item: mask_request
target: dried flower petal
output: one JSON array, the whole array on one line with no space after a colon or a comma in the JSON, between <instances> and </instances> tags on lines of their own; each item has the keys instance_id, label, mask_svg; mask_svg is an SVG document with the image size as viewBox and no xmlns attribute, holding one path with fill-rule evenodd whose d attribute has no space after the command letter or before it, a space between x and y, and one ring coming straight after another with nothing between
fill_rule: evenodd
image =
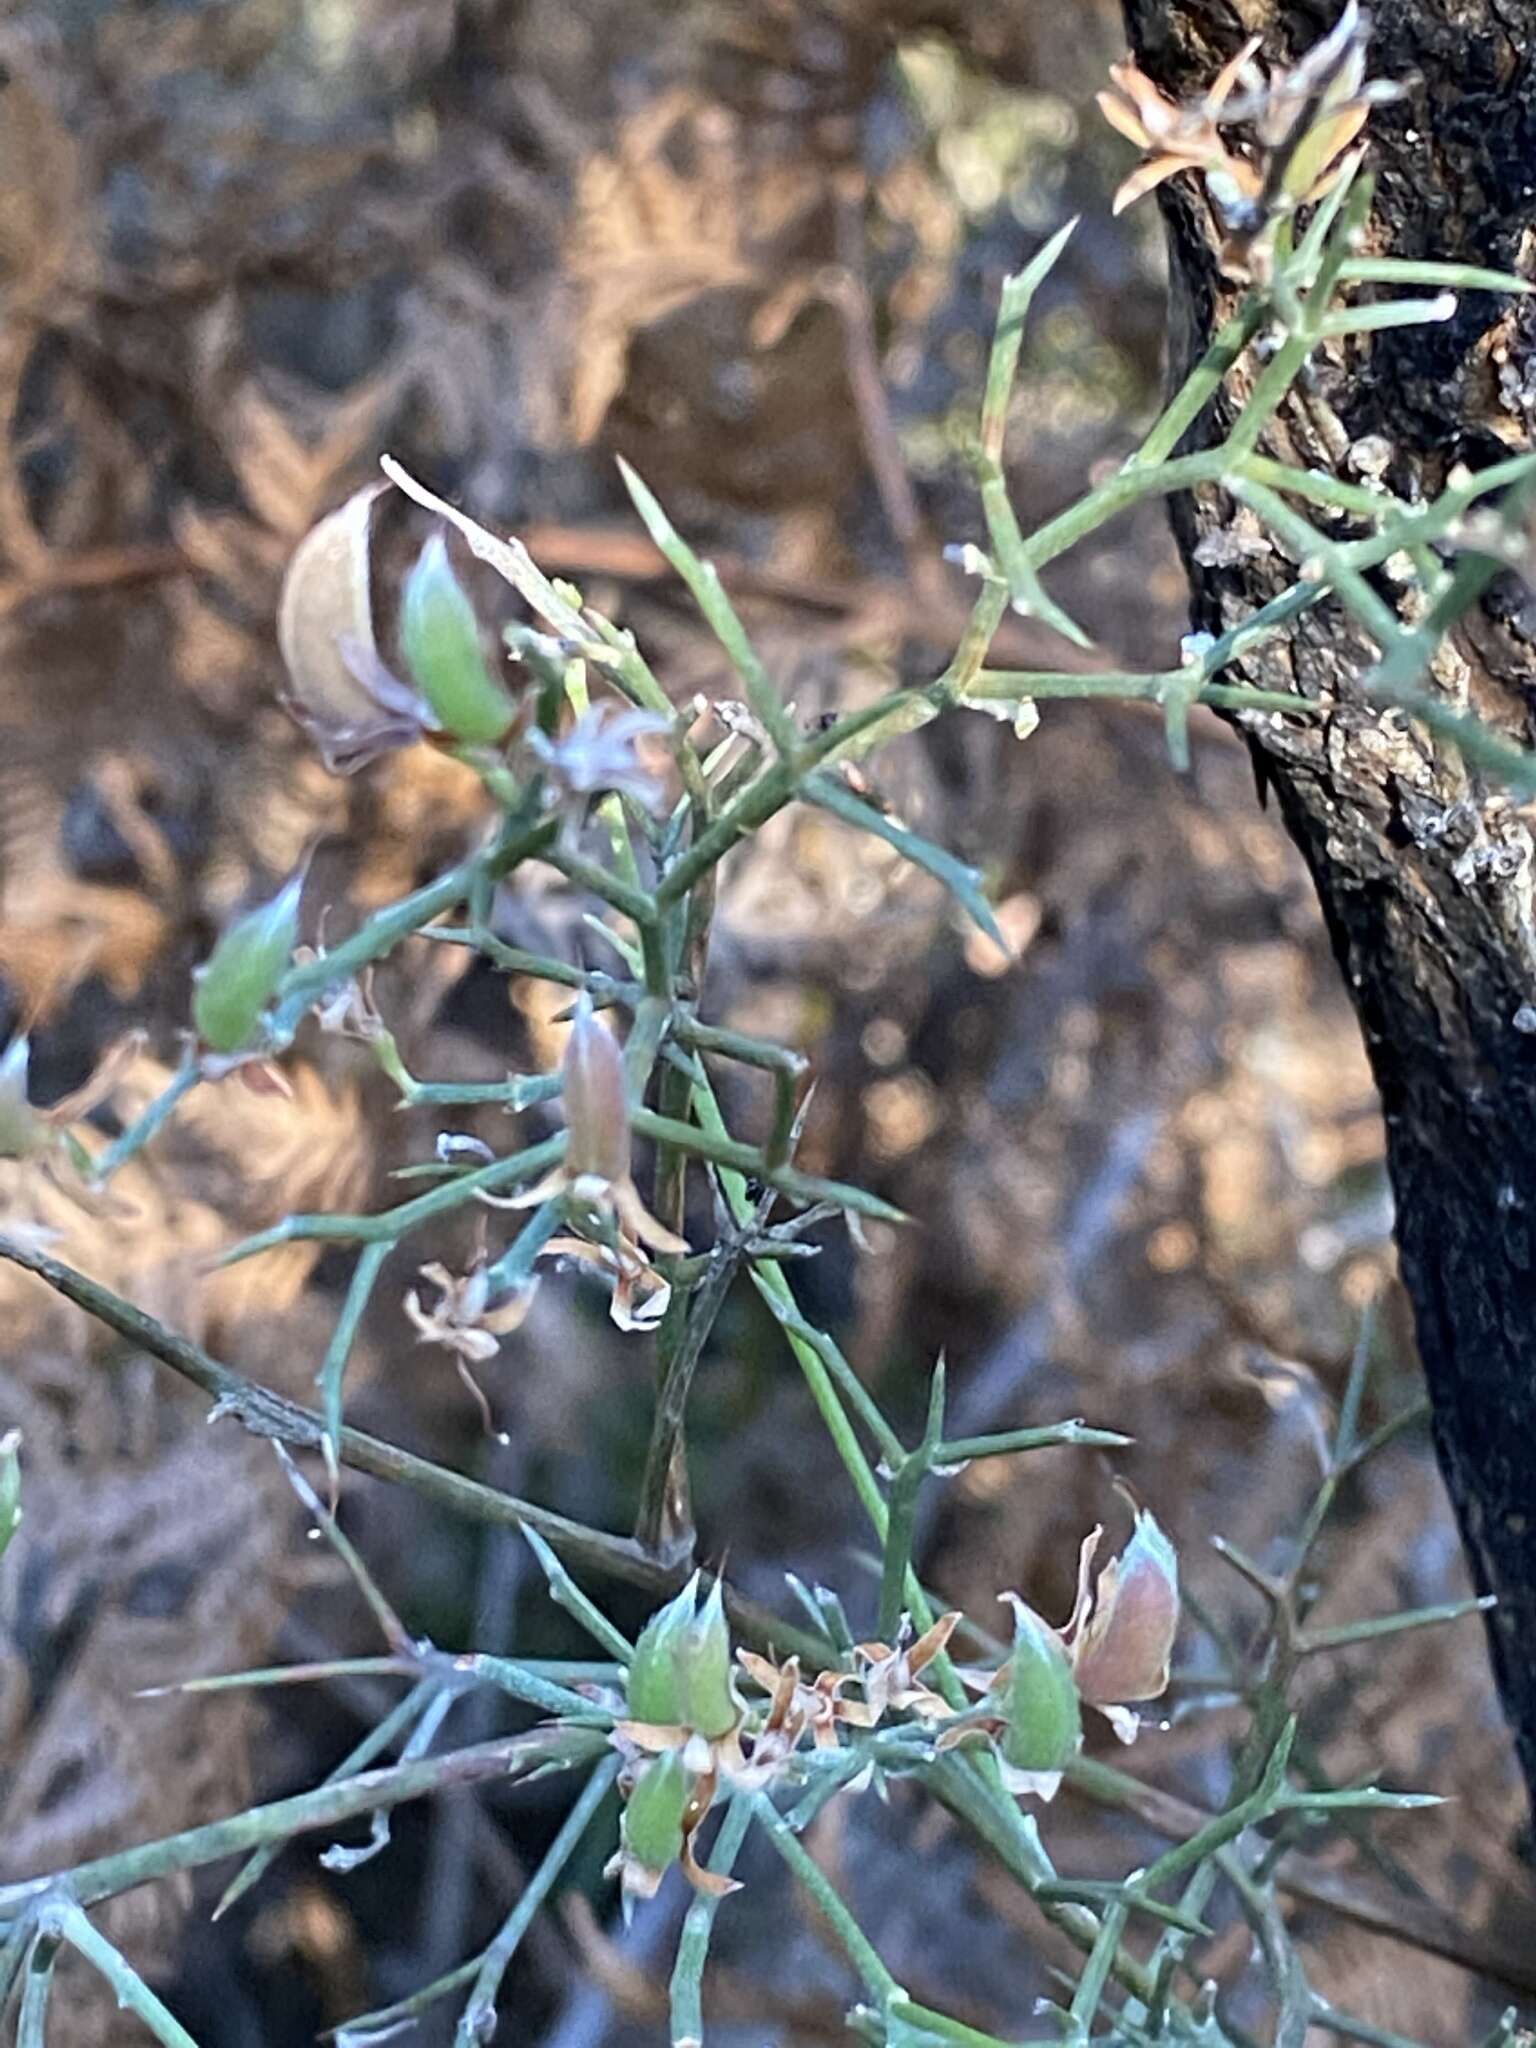
<instances>
[{"instance_id":1,"label":"dried flower petal","mask_svg":"<svg viewBox=\"0 0 1536 2048\"><path fill-rule=\"evenodd\" d=\"M1268 78L1253 60L1260 40L1252 37L1222 69L1206 94L1182 105L1172 102L1129 59L1111 68L1112 88L1096 96L1106 120L1150 158L1122 184L1114 199L1116 213L1184 168L1199 172L1235 237L1224 264L1233 274L1246 274L1261 263L1266 231L1299 206L1317 201L1342 172L1344 155L1361 131L1371 106L1401 93L1396 85L1364 82L1367 22L1355 0L1349 0L1333 30L1298 62ZM1219 130L1238 123L1251 123L1260 147L1256 163L1228 151Z\"/></svg>"},{"instance_id":2,"label":"dried flower petal","mask_svg":"<svg viewBox=\"0 0 1536 2048\"><path fill-rule=\"evenodd\" d=\"M430 1313L423 1309L418 1291L409 1289L402 1305L416 1330L420 1341L437 1344L469 1363L483 1363L498 1354L500 1338L517 1330L525 1320L537 1286L533 1281L518 1289L496 1308L489 1308L490 1279L482 1257L466 1274L456 1275L435 1261L420 1268L421 1276L439 1290L439 1302Z\"/></svg>"}]
</instances>

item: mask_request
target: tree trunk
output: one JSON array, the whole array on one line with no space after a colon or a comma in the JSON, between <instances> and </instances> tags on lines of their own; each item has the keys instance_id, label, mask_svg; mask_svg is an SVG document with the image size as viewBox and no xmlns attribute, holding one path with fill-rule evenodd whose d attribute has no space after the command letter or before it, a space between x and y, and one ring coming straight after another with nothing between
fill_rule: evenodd
<instances>
[{"instance_id":1,"label":"tree trunk","mask_svg":"<svg viewBox=\"0 0 1536 2048\"><path fill-rule=\"evenodd\" d=\"M1528 1787L1536 1797L1536 931L1531 830L1521 813L1403 715L1372 710L1357 685L1372 651L1331 603L1247 661L1247 680L1331 699L1331 710L1305 722L1244 721L1259 769L1308 863L1358 1012L1383 1104L1403 1275L1413 1302L1441 1464L1480 1589L1498 1595L1489 1633L1496 1676ZM1378 0L1370 75L1412 81L1407 98L1372 115L1373 252L1469 261L1530 272L1536 211L1536 0ZM1273 428L1272 453L1349 472L1387 460L1386 481L1403 495L1435 492L1458 460L1478 466L1528 447L1536 382L1536 316L1528 303L1469 293L1446 325L1379 333L1315 358L1313 386L1295 394ZM1124 0L1131 43L1145 72L1175 98L1199 93L1248 33L1263 33L1267 59L1295 56L1334 24L1339 0ZM1506 578L1463 623L1434 668L1438 687L1508 735L1530 744L1536 699L1536 600ZM1163 188L1173 271L1175 372L1203 342L1232 297L1213 259L1218 236L1203 197L1186 176ZM1174 508L1200 627L1218 632L1293 580L1294 566L1271 554L1203 567L1192 556L1200 536L1231 521L1232 504L1212 490ZM1401 589L1379 576L1376 587L1401 608Z\"/></svg>"}]
</instances>

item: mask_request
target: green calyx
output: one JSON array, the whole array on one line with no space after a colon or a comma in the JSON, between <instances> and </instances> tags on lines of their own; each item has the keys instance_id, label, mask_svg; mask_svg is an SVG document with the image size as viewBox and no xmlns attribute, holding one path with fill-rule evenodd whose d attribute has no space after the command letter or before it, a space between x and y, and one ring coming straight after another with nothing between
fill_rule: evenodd
<instances>
[{"instance_id":1,"label":"green calyx","mask_svg":"<svg viewBox=\"0 0 1536 2048\"><path fill-rule=\"evenodd\" d=\"M678 1640L673 1655L681 1687L684 1725L712 1740L726 1736L737 1724L741 1714L732 1686L730 1641L719 1578Z\"/></svg>"},{"instance_id":2,"label":"green calyx","mask_svg":"<svg viewBox=\"0 0 1536 2048\"><path fill-rule=\"evenodd\" d=\"M403 590L400 624L401 649L412 678L441 728L456 739L471 745L493 745L504 737L512 723L515 706L486 663L473 606L451 568L444 538L439 533L425 543Z\"/></svg>"},{"instance_id":3,"label":"green calyx","mask_svg":"<svg viewBox=\"0 0 1536 2048\"><path fill-rule=\"evenodd\" d=\"M4 1553L22 1520L20 1458L21 1436L19 1430L12 1429L0 1437L0 1557Z\"/></svg>"},{"instance_id":4,"label":"green calyx","mask_svg":"<svg viewBox=\"0 0 1536 2048\"><path fill-rule=\"evenodd\" d=\"M662 1873L681 1855L684 1842L684 1821L692 1788L690 1775L683 1764L680 1752L671 1751L648 1762L641 1770L621 1817L622 1842L625 1855L647 1872Z\"/></svg>"},{"instance_id":5,"label":"green calyx","mask_svg":"<svg viewBox=\"0 0 1536 2048\"><path fill-rule=\"evenodd\" d=\"M695 1612L698 1579L696 1573L684 1590L650 1619L638 1638L629 1671L626 1693L629 1718L655 1726L681 1725L683 1717L683 1695L674 1655L675 1645L691 1623Z\"/></svg>"},{"instance_id":6,"label":"green calyx","mask_svg":"<svg viewBox=\"0 0 1536 2048\"><path fill-rule=\"evenodd\" d=\"M731 1647L719 1583L700 1601L700 1575L696 1572L676 1598L652 1617L639 1638L629 1672L627 1695L629 1718L651 1725L680 1726L711 1739L724 1736L738 1723L739 1709L731 1682Z\"/></svg>"},{"instance_id":7,"label":"green calyx","mask_svg":"<svg viewBox=\"0 0 1536 2048\"><path fill-rule=\"evenodd\" d=\"M1014 1645L1002 1694L1005 1725L1002 1746L1005 1761L1016 1769L1035 1772L1059 1771L1076 1755L1082 1740L1081 1708L1072 1668L1058 1634L1022 1601L1010 1595L1015 1615Z\"/></svg>"},{"instance_id":8,"label":"green calyx","mask_svg":"<svg viewBox=\"0 0 1536 2048\"><path fill-rule=\"evenodd\" d=\"M207 962L196 971L192 1010L193 1023L203 1045L217 1054L231 1054L246 1049L255 1037L261 1015L289 964L298 933L299 905L305 875L301 868L271 901L235 920L219 938Z\"/></svg>"}]
</instances>

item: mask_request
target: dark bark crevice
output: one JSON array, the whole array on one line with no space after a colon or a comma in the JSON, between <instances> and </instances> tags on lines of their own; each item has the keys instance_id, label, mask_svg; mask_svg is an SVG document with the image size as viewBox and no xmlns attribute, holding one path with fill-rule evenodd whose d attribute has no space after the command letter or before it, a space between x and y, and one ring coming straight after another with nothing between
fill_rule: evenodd
<instances>
[{"instance_id":1,"label":"dark bark crevice","mask_svg":"<svg viewBox=\"0 0 1536 2048\"><path fill-rule=\"evenodd\" d=\"M1308 722L1240 720L1311 873L1359 1016L1383 1103L1404 1278L1413 1300L1441 1462L1479 1586L1500 1598L1489 1632L1497 1680L1528 1786L1536 1796L1536 942L1529 818L1401 715L1372 708L1358 686L1372 653L1337 605L1326 605L1245 665L1253 683L1327 699L1330 709ZM1375 17L1372 74L1414 79L1408 98L1373 117L1374 248L1530 270L1536 219L1536 0L1382 0ZM1392 452L1386 481L1406 495L1437 490L1456 461L1480 465L1528 446L1536 381L1536 313L1472 292L1444 326L1380 334L1323 363L1276 420L1270 444L1286 460L1339 462L1361 436L1383 436ZM1338 6L1285 5L1276 0L1125 0L1131 43L1147 73L1175 97L1199 92L1247 33L1264 32L1267 57L1295 54L1332 26ZM1536 739L1536 604L1510 583L1497 584L1436 666L1436 684L1512 737ZM1184 178L1164 190L1174 281L1173 370L1183 368L1232 298L1214 260L1218 234L1201 197ZM1273 556L1207 569L1191 560L1194 541L1232 514L1215 490L1175 506L1175 523L1193 576L1196 625L1219 632L1286 585L1296 568ZM1220 432L1219 407L1201 437Z\"/></svg>"}]
</instances>

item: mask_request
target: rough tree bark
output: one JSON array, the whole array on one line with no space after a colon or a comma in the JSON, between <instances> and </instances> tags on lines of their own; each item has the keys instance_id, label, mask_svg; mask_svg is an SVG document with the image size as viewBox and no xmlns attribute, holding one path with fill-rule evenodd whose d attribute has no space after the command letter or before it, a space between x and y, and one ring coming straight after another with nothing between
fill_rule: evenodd
<instances>
[{"instance_id":1,"label":"rough tree bark","mask_svg":"<svg viewBox=\"0 0 1536 2048\"><path fill-rule=\"evenodd\" d=\"M1536 937L1531 820L1416 726L1366 705L1358 685L1371 651L1331 604L1247 664L1251 681L1329 699L1332 708L1315 720L1248 725L1258 767L1309 865L1360 1020L1384 1107L1402 1269L1413 1303L1442 1467L1480 1588L1499 1596L1489 1631L1496 1676L1529 1790L1536 1799ZM1374 112L1372 252L1481 262L1532 274L1536 228L1536 0L1377 0L1370 75L1414 81L1406 100ZM1360 470L1386 461L1386 481L1403 494L1436 490L1457 460L1481 465L1528 446L1536 391L1536 312L1470 293L1446 326L1380 333L1325 361L1276 423L1272 449L1286 460ZM1198 93L1248 33L1264 34L1267 58L1295 55L1333 26L1342 0L1124 0L1131 43L1145 72L1174 97ZM1536 739L1536 599L1506 578L1462 626L1436 668L1437 687L1523 743ZM1176 371L1228 308L1231 291L1213 260L1217 233L1188 176L1163 189L1174 273ZM1193 580L1197 626L1218 631L1283 587L1293 566L1262 554L1204 567L1192 557L1199 536L1231 521L1232 506L1214 491L1174 509Z\"/></svg>"}]
</instances>

